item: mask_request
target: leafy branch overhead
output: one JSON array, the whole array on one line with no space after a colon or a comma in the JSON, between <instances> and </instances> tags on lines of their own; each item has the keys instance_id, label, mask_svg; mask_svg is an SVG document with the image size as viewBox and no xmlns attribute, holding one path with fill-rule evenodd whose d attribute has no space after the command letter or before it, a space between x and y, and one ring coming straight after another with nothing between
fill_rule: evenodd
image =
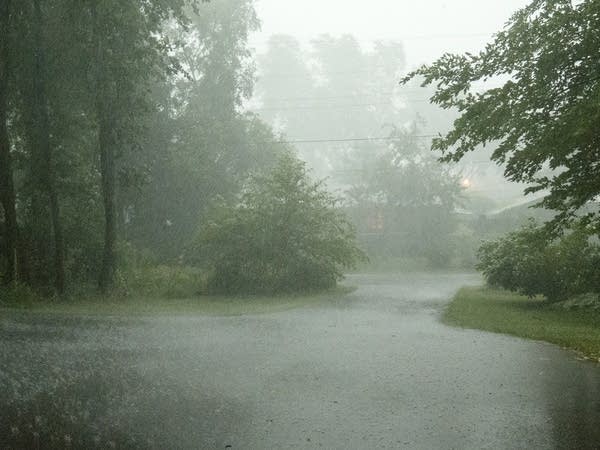
<instances>
[{"instance_id":1,"label":"leafy branch overhead","mask_svg":"<svg viewBox=\"0 0 600 450\"><path fill-rule=\"evenodd\" d=\"M495 145L492 160L505 166L505 175L509 180L529 184L526 193L548 192L540 205L558 212L553 223L562 228L600 195L600 49L600 2L589 0L574 2L567 0L536 0L513 15L506 26L483 51L476 55L446 54L432 64L423 66L408 75L401 83L405 83L414 78L422 78L422 86L435 86L436 90L430 101L445 109L456 109L461 113L451 131L433 140L432 148L442 152L444 161L457 161L479 146ZM584 213L584 221L595 224L596 232L600 232L600 217L597 211L588 209ZM477 90L477 82L500 82L501 86L481 91Z\"/></svg>"}]
</instances>

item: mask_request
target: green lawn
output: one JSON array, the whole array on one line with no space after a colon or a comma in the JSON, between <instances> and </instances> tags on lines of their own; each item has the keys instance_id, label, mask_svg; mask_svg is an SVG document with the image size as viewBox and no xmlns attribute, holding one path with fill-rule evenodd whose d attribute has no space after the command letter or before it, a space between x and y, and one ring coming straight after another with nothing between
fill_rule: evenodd
<instances>
[{"instance_id":1,"label":"green lawn","mask_svg":"<svg viewBox=\"0 0 600 450\"><path fill-rule=\"evenodd\" d=\"M460 290L446 310L443 318L444 322L451 325L513 335L525 338L550 342L577 351L586 357L600 362L600 311L585 309L570 310L550 305L541 299L531 299L505 291L481 287L467 287Z\"/></svg>"},{"instance_id":2,"label":"green lawn","mask_svg":"<svg viewBox=\"0 0 600 450\"><path fill-rule=\"evenodd\" d=\"M31 302L21 306L0 306L0 316L3 312L16 311L26 311L35 313L54 314L97 315L166 315L193 314L217 316L231 316L251 314L261 314L288 310L313 305L332 303L344 301L344 296L355 289L343 286L325 292L314 294L290 295L269 297L265 296L249 296L237 297L215 296L198 296L180 299L150 298L88 298L75 301L43 301Z\"/></svg>"}]
</instances>

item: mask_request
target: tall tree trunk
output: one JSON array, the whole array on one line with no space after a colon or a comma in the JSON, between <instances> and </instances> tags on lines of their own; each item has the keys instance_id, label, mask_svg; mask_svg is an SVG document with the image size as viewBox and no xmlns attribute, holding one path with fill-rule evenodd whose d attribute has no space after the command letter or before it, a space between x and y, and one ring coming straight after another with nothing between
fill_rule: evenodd
<instances>
[{"instance_id":1,"label":"tall tree trunk","mask_svg":"<svg viewBox=\"0 0 600 450\"><path fill-rule=\"evenodd\" d=\"M17 263L18 229L16 211L16 201L15 197L7 122L8 116L7 112L8 106L8 82L10 66L10 57L8 37L9 36L10 0L0 0L0 202L4 210L5 228L6 268L3 281L8 284L14 283L17 279Z\"/></svg>"},{"instance_id":2,"label":"tall tree trunk","mask_svg":"<svg viewBox=\"0 0 600 450\"><path fill-rule=\"evenodd\" d=\"M98 132L100 159L101 182L104 210L104 246L102 263L99 280L99 289L105 293L113 286L116 268L116 253L115 249L117 234L116 228L115 169L115 135L113 113L109 105L114 101L115 94L112 83L105 69L103 38L96 6L98 0L92 0L91 9L93 28L93 36L95 47L95 56L94 60L96 99L96 113L98 124Z\"/></svg>"},{"instance_id":3,"label":"tall tree trunk","mask_svg":"<svg viewBox=\"0 0 600 450\"><path fill-rule=\"evenodd\" d=\"M102 265L99 282L99 286L102 292L108 291L112 286L114 282L116 263L116 254L115 250L116 242L116 218L115 195L115 173L113 132L110 120L106 117L108 113L102 106L99 110L100 117L99 136L99 145L100 149L102 189L105 222L104 247Z\"/></svg>"},{"instance_id":4,"label":"tall tree trunk","mask_svg":"<svg viewBox=\"0 0 600 450\"><path fill-rule=\"evenodd\" d=\"M59 294L64 293L65 285L64 252L64 242L57 191L55 181L53 162L53 154L50 139L48 107L46 84L46 78L45 53L43 39L44 22L41 7L40 0L34 0L34 11L35 23L34 27L35 51L34 85L35 97L35 106L34 104L36 122L33 126L37 129L35 143L39 148L42 165L41 184L46 192L50 211L50 218L53 232L54 248L54 287Z\"/></svg>"}]
</instances>

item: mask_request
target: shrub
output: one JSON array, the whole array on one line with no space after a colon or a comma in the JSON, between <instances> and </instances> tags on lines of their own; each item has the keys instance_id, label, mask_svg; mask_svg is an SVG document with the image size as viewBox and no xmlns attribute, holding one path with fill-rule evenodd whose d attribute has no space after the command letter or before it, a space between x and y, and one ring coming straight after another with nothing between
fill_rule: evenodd
<instances>
[{"instance_id":1,"label":"shrub","mask_svg":"<svg viewBox=\"0 0 600 450\"><path fill-rule=\"evenodd\" d=\"M495 241L483 243L478 252L479 262L477 268L483 272L488 284L530 296L542 295L552 302L561 301L574 296L592 292L599 292L598 278L600 274L600 248L592 241L589 231L582 227L575 228L559 239L550 239L544 228L531 223L518 231L513 232Z\"/></svg>"},{"instance_id":2,"label":"shrub","mask_svg":"<svg viewBox=\"0 0 600 450\"><path fill-rule=\"evenodd\" d=\"M193 248L191 258L195 263L202 262L210 267L209 288L214 291L230 293L260 293L293 292L322 289L334 286L341 277L344 269L351 268L365 255L356 247L354 229L337 206L337 200L324 189L322 182L311 182L304 164L290 155L280 157L277 165L267 174L252 176L235 206L222 205L201 230Z\"/></svg>"},{"instance_id":3,"label":"shrub","mask_svg":"<svg viewBox=\"0 0 600 450\"><path fill-rule=\"evenodd\" d=\"M43 300L43 296L32 288L23 284L17 284L13 286L0 286L0 306L29 306Z\"/></svg>"},{"instance_id":4,"label":"shrub","mask_svg":"<svg viewBox=\"0 0 600 450\"><path fill-rule=\"evenodd\" d=\"M146 249L141 249L128 242L120 242L118 250L119 260L119 268L116 274L115 290L111 293L117 297L128 298L165 298L170 299L194 297L205 289L204 275L195 268L183 266L177 262L172 261L168 264L161 264L152 252Z\"/></svg>"},{"instance_id":5,"label":"shrub","mask_svg":"<svg viewBox=\"0 0 600 450\"><path fill-rule=\"evenodd\" d=\"M142 266L117 272L117 290L121 296L130 297L162 298L171 299L189 298L197 295L204 290L204 278L202 273L194 268L182 266L152 265L154 266Z\"/></svg>"}]
</instances>

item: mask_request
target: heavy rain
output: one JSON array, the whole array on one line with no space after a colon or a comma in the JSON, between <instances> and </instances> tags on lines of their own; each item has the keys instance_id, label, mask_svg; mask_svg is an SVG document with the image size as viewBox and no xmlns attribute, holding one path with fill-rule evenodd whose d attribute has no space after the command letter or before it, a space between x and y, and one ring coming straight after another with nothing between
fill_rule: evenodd
<instances>
[{"instance_id":1,"label":"heavy rain","mask_svg":"<svg viewBox=\"0 0 600 450\"><path fill-rule=\"evenodd\" d=\"M600 441L600 0L423 0L419 2L307 0L0 0L0 449L509 449L599 449Z\"/></svg>"}]
</instances>

